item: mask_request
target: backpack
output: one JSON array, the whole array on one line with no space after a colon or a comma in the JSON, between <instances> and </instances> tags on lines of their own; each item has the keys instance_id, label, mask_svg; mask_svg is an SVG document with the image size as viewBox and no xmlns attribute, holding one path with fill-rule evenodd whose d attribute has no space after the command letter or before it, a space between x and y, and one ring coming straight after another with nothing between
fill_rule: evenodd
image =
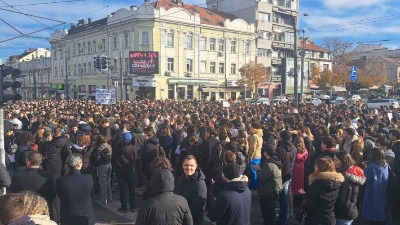
<instances>
[{"instance_id":1,"label":"backpack","mask_svg":"<svg viewBox=\"0 0 400 225\"><path fill-rule=\"evenodd\" d=\"M6 147L6 150L8 154L12 155L16 154L18 147L18 146L15 141L16 141L16 138L15 138L11 141L10 141Z\"/></svg>"}]
</instances>

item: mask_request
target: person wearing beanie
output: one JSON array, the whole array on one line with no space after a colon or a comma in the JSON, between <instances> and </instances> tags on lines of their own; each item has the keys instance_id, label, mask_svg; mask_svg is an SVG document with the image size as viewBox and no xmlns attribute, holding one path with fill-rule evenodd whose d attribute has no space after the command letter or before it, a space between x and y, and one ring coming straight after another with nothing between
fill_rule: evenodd
<instances>
[{"instance_id":1,"label":"person wearing beanie","mask_svg":"<svg viewBox=\"0 0 400 225\"><path fill-rule=\"evenodd\" d=\"M253 167L257 172L260 184L259 185L258 193L260 206L262 214L264 220L264 224L273 225L275 224L275 206L279 195L282 191L282 173L281 171L282 165L280 161L276 156L276 147L270 144L265 144L262 149L263 155L266 159L262 166L254 165Z\"/></svg>"},{"instance_id":2,"label":"person wearing beanie","mask_svg":"<svg viewBox=\"0 0 400 225\"><path fill-rule=\"evenodd\" d=\"M119 136L119 139L116 140L116 144L113 148L112 160L113 168L115 172L117 177L120 197L121 206L117 211L124 212L128 212L128 201L131 210L135 210L136 206L135 191L134 174L136 161L138 157L134 146L131 142L132 138L133 138L131 132L126 132ZM128 189L129 195L129 199L127 199L126 194L126 189Z\"/></svg>"},{"instance_id":3,"label":"person wearing beanie","mask_svg":"<svg viewBox=\"0 0 400 225\"><path fill-rule=\"evenodd\" d=\"M258 185L257 174L252 165L256 165L254 164L260 165L261 161L261 150L263 143L263 130L261 129L261 125L258 123L253 123L252 126L251 132L252 134L249 139L249 145L248 156L247 161L250 167L251 171L252 186L253 190L257 190Z\"/></svg>"},{"instance_id":4,"label":"person wearing beanie","mask_svg":"<svg viewBox=\"0 0 400 225\"><path fill-rule=\"evenodd\" d=\"M212 222L215 222L219 225L250 225L251 206L252 204L251 193L247 186L248 178L244 175L240 175L240 166L235 163L229 163L223 166L222 173L222 177L225 184L222 190L218 194L216 199L216 203L209 211L208 216Z\"/></svg>"}]
</instances>

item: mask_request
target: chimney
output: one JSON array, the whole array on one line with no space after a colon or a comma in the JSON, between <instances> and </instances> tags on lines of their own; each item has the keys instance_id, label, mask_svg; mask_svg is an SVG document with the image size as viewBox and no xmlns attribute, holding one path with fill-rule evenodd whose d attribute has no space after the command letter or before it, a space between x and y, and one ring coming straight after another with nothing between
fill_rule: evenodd
<instances>
[{"instance_id":1,"label":"chimney","mask_svg":"<svg viewBox=\"0 0 400 225\"><path fill-rule=\"evenodd\" d=\"M70 29L74 29L75 28L75 24L74 23L70 23Z\"/></svg>"},{"instance_id":2,"label":"chimney","mask_svg":"<svg viewBox=\"0 0 400 225\"><path fill-rule=\"evenodd\" d=\"M130 7L131 12L133 10L137 10L138 8L138 6L133 5L131 6Z\"/></svg>"},{"instance_id":3,"label":"chimney","mask_svg":"<svg viewBox=\"0 0 400 225\"><path fill-rule=\"evenodd\" d=\"M183 1L181 0L176 0L176 2L180 7L183 3Z\"/></svg>"},{"instance_id":4,"label":"chimney","mask_svg":"<svg viewBox=\"0 0 400 225\"><path fill-rule=\"evenodd\" d=\"M86 20L84 19L80 20L83 22L81 22L83 26L84 25L86 24Z\"/></svg>"},{"instance_id":5,"label":"chimney","mask_svg":"<svg viewBox=\"0 0 400 225\"><path fill-rule=\"evenodd\" d=\"M93 18L88 18L88 22L89 24L93 22Z\"/></svg>"}]
</instances>

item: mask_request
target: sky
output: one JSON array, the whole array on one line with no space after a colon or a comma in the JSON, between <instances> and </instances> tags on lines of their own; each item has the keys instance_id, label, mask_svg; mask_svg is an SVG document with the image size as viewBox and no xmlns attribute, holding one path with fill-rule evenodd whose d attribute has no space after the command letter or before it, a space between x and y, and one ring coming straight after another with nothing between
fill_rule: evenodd
<instances>
[{"instance_id":1,"label":"sky","mask_svg":"<svg viewBox=\"0 0 400 225\"><path fill-rule=\"evenodd\" d=\"M77 23L79 19L85 19L92 18L96 21L121 8L128 8L132 5L141 5L145 0L34 0L21 0L17 1L5 0L0 0L0 45L0 59L6 59L10 56L24 53L28 49L41 47L50 48L48 40L51 34L57 30L70 28L70 23ZM345 41L353 43L355 48L359 43L372 44L382 44L390 49L400 48L400 13L399 0L300 0L299 29L304 29L305 36L313 38L316 44L322 45L324 38L337 37ZM206 7L205 0L185 0L183 2Z\"/></svg>"}]
</instances>

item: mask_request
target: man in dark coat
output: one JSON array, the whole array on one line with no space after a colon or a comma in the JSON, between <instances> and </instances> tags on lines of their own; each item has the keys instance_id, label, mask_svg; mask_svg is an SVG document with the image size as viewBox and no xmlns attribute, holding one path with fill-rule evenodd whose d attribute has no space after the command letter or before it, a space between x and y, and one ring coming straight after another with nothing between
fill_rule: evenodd
<instances>
[{"instance_id":1,"label":"man in dark coat","mask_svg":"<svg viewBox=\"0 0 400 225\"><path fill-rule=\"evenodd\" d=\"M70 173L58 179L56 183L56 189L58 197L61 199L61 212L60 225L94 225L94 215L92 202L91 197L91 190L93 186L93 177L89 174L81 174L80 170L82 167L82 157L79 153L74 153L67 157L67 164L70 169Z\"/></svg>"},{"instance_id":2,"label":"man in dark coat","mask_svg":"<svg viewBox=\"0 0 400 225\"><path fill-rule=\"evenodd\" d=\"M11 179L6 169L6 168L3 163L0 162L0 188L3 187L9 187L11 183ZM0 192L0 196L4 193Z\"/></svg>"},{"instance_id":3,"label":"man in dark coat","mask_svg":"<svg viewBox=\"0 0 400 225\"><path fill-rule=\"evenodd\" d=\"M143 171L149 181L151 178L151 164L155 158L159 156L159 139L156 137L154 132L152 128L146 130L145 135L145 143L141 157L141 161L143 162Z\"/></svg>"},{"instance_id":4,"label":"man in dark coat","mask_svg":"<svg viewBox=\"0 0 400 225\"><path fill-rule=\"evenodd\" d=\"M127 206L128 202L126 198L126 189L128 186L129 198L129 203L131 210L136 208L135 194L134 171L135 164L137 157L137 152L134 145L130 143L133 135L129 132L123 134L122 138L113 149L112 162L113 160L113 168L117 176L120 196L121 206L118 210L123 212L127 212Z\"/></svg>"},{"instance_id":5,"label":"man in dark coat","mask_svg":"<svg viewBox=\"0 0 400 225\"><path fill-rule=\"evenodd\" d=\"M52 175L47 172L42 170L40 167L42 160L42 154L35 152L28 155L26 163L26 167L17 171L12 178L10 189L14 193L25 191L31 191L38 194L45 199L50 206L52 205L55 199L56 195L55 189L53 184ZM51 215L51 219L57 221L57 215Z\"/></svg>"},{"instance_id":6,"label":"man in dark coat","mask_svg":"<svg viewBox=\"0 0 400 225\"><path fill-rule=\"evenodd\" d=\"M222 177L225 183L226 183L223 188L219 193L217 197L217 201L216 205L209 210L208 216L211 221L215 222L219 225L250 225L251 207L252 204L251 193L247 186L248 178L244 175L240 175L240 166L235 163L229 163L224 166L222 172L223 176Z\"/></svg>"},{"instance_id":7,"label":"man in dark coat","mask_svg":"<svg viewBox=\"0 0 400 225\"><path fill-rule=\"evenodd\" d=\"M174 193L183 196L187 201L189 205L191 213L193 217L193 225L202 224L204 218L204 214L207 195L207 190L205 182L205 177L202 171L197 168L197 163L196 158L192 155L188 155L183 162L183 168L184 174L179 177L176 182L175 185Z\"/></svg>"},{"instance_id":8,"label":"man in dark coat","mask_svg":"<svg viewBox=\"0 0 400 225\"><path fill-rule=\"evenodd\" d=\"M56 147L57 151L57 153L61 155L63 163L64 163L68 155L71 154L71 143L69 139L63 136L62 137L62 132L60 128L56 128L54 131L54 137L50 143L52 145ZM44 154L43 152L42 154Z\"/></svg>"},{"instance_id":9,"label":"man in dark coat","mask_svg":"<svg viewBox=\"0 0 400 225\"><path fill-rule=\"evenodd\" d=\"M152 193L151 197L143 202L140 207L138 213L137 217L136 224L144 225L165 224L188 225L193 225L193 222L190 210L187 201L181 196L177 195L172 192L174 188L174 178L170 170L166 169L163 169L154 175L150 181L150 185L152 188Z\"/></svg>"}]
</instances>

